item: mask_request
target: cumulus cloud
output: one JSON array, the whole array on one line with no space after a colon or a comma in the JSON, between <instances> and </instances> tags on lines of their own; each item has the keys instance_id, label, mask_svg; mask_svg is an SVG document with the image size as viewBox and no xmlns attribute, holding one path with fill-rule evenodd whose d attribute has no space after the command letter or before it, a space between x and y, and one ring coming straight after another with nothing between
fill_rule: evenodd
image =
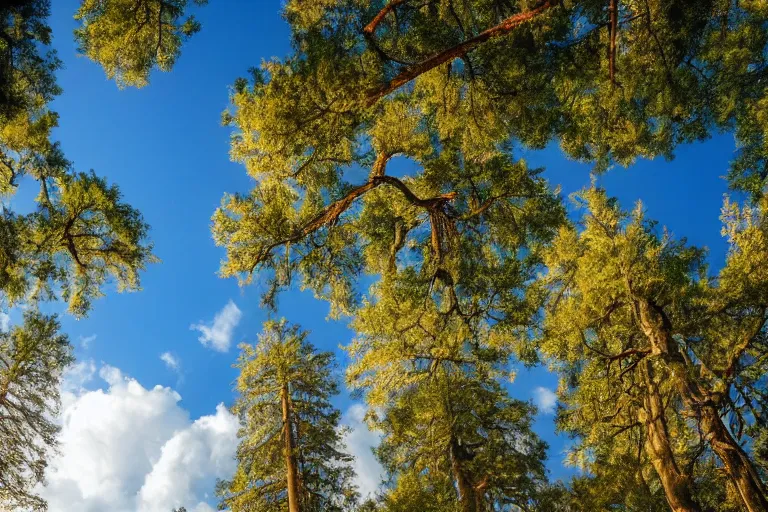
<instances>
[{"instance_id":1,"label":"cumulus cloud","mask_svg":"<svg viewBox=\"0 0 768 512\"><path fill-rule=\"evenodd\" d=\"M549 415L554 414L557 403L557 396L555 392L545 387L536 387L533 391L533 400L540 413Z\"/></svg>"},{"instance_id":2,"label":"cumulus cloud","mask_svg":"<svg viewBox=\"0 0 768 512\"><path fill-rule=\"evenodd\" d=\"M237 440L238 420L221 404L214 413L191 421L188 412L179 405L180 395L171 388L158 386L148 389L116 368L104 365L97 373L105 385L101 389L87 390L83 387L95 379L96 368L94 362L84 362L74 366L65 377L63 385L63 408L61 419L60 454L52 460L46 474L48 485L38 490L49 503L49 510L57 512L168 512L175 507L185 506L189 511L206 512L213 510L210 501L216 479L230 477L235 468L234 456Z\"/></svg>"},{"instance_id":3,"label":"cumulus cloud","mask_svg":"<svg viewBox=\"0 0 768 512\"><path fill-rule=\"evenodd\" d=\"M350 429L345 438L347 452L354 456L354 470L356 474L356 483L362 498L373 497L378 489L384 475L384 471L371 450L380 443L381 434L370 430L364 420L366 409L362 404L354 404L347 409L342 418L342 423Z\"/></svg>"},{"instance_id":4,"label":"cumulus cloud","mask_svg":"<svg viewBox=\"0 0 768 512\"><path fill-rule=\"evenodd\" d=\"M198 339L205 346L221 352L227 352L231 344L234 331L242 316L242 312L231 299L224 308L215 315L212 323L199 323L190 325L190 329L199 331L201 334Z\"/></svg>"}]
</instances>

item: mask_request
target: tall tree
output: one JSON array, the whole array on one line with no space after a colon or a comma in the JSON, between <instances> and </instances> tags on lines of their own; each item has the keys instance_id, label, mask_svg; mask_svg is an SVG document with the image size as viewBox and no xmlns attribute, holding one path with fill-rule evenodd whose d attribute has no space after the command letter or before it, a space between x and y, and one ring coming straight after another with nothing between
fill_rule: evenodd
<instances>
[{"instance_id":1,"label":"tall tree","mask_svg":"<svg viewBox=\"0 0 768 512\"><path fill-rule=\"evenodd\" d=\"M695 469L702 456L713 453L748 511L767 510L765 483L747 450L749 426L765 423L764 394L768 274L768 237L765 198L758 206L741 208L727 201L724 210L724 232L731 242L727 262L716 279L709 276L704 263L704 252L656 232L654 224L645 221L640 205L629 219L601 189L591 189L582 194L588 210L583 229L563 228L546 262L550 270L547 280L553 293L544 323L542 349L565 374L564 402L568 405L560 419L566 428L584 434L584 449L604 449L620 435L624 450L635 436L662 481L672 510L700 510L694 496Z\"/></svg>"},{"instance_id":2,"label":"tall tree","mask_svg":"<svg viewBox=\"0 0 768 512\"><path fill-rule=\"evenodd\" d=\"M55 317L30 311L24 314L24 323L0 334L0 503L12 510L46 510L46 503L32 492L34 485L43 481L50 447L54 445L59 428L55 421L60 406L59 381L64 369L73 361L72 350L67 337L59 333L59 324Z\"/></svg>"},{"instance_id":3,"label":"tall tree","mask_svg":"<svg viewBox=\"0 0 768 512\"><path fill-rule=\"evenodd\" d=\"M47 458L55 444L55 426L49 421L58 404L58 380L64 367L72 360L65 336L57 335L58 324L55 319L34 313L42 301L64 299L73 315L82 316L89 311L93 299L100 296L104 285L113 281L119 289L139 289L139 273L153 258L147 239L148 227L138 212L123 202L118 189L93 173L76 172L65 158L59 145L51 140L51 130L57 126L58 116L47 106L59 91L54 74L60 64L53 51L49 49L51 37L46 21L49 11L48 0L13 0L0 5L0 141L0 193L11 198L20 186L35 183L40 191L28 213L17 213L4 201L0 215L0 303L3 308L16 307L28 310L23 324L2 335L0 377L0 446L3 452L0 463L0 506L13 508L17 506L44 509L45 503L33 495L32 490L41 481Z\"/></svg>"},{"instance_id":4,"label":"tall tree","mask_svg":"<svg viewBox=\"0 0 768 512\"><path fill-rule=\"evenodd\" d=\"M109 79L114 79L120 87L130 86L141 87L148 83L150 72L156 67L163 71L169 71L181 53L182 42L200 30L201 26L194 16L185 14L189 4L193 3L198 6L206 5L207 0L114 0L83 0L74 18L82 23L75 31L75 37L79 45L79 51L103 67Z\"/></svg>"},{"instance_id":5,"label":"tall tree","mask_svg":"<svg viewBox=\"0 0 768 512\"><path fill-rule=\"evenodd\" d=\"M238 466L232 481L219 483L218 490L223 505L235 512L255 510L266 511L348 511L356 502L357 494L352 483L351 457L343 451L343 433L339 427L340 413L328 402L338 391L338 385L333 375L333 355L327 352L320 353L308 342L306 333L282 320L267 322L256 346L242 344L242 352L237 365L240 371L237 383L238 398L233 410L241 419L240 442L237 453Z\"/></svg>"},{"instance_id":6,"label":"tall tree","mask_svg":"<svg viewBox=\"0 0 768 512\"><path fill-rule=\"evenodd\" d=\"M457 503L463 512L477 512L516 507L522 510L529 508L540 487L546 479L543 464L546 446L531 429L532 417L531 407L526 403L510 399L498 383L492 380L482 382L447 364L434 367L431 381L413 386L413 391L401 393L380 418L375 415L370 421L384 436L376 452L389 473L393 484L385 499L390 510L415 510L429 501L435 510L455 510Z\"/></svg>"},{"instance_id":7,"label":"tall tree","mask_svg":"<svg viewBox=\"0 0 768 512\"><path fill-rule=\"evenodd\" d=\"M393 96L416 93L423 115L433 115L444 139L458 127L466 127L473 136L465 141L465 148L487 140L513 139L537 148L555 138L570 157L597 163L602 170L615 162L626 165L638 157L671 156L677 144L706 138L713 130L734 130L740 149L730 173L733 185L759 193L766 179L765 108L768 104L763 84L766 72L767 12L762 3L713 0L702 2L647 0L490 1L344 0L293 0L286 3L285 14L292 26L296 52L285 60L268 62L269 81L258 88L260 99L251 108L263 110L262 120L249 126L261 135L253 140L253 170L281 168L281 173L318 163L328 167L349 160L348 151L356 146L355 135L379 114ZM289 144L280 144L280 134L291 133L296 139Z\"/></svg>"},{"instance_id":8,"label":"tall tree","mask_svg":"<svg viewBox=\"0 0 768 512\"><path fill-rule=\"evenodd\" d=\"M511 155L515 144L538 148L555 139L569 156L596 163L600 171L614 163L629 164L637 157L671 156L677 144L706 138L713 129L733 129L742 145L731 183L760 195L765 180L762 116L766 48L765 11L759 2L569 1L565 2L429 1L292 0L285 5L296 51L285 59L269 61L248 80L238 79L225 121L237 129L231 151L257 182L251 194L227 196L214 216L214 238L227 249L222 275L267 280L266 303L273 305L278 291L297 281L331 302L334 314L353 313L360 338L349 348L357 361L349 376L373 404L397 399L429 381L430 368L448 368L477 384L487 382L475 368L487 368L492 381L514 351L510 338L524 336L543 295L529 286L539 266L539 247L563 218L555 195ZM625 397L642 428L626 430L648 448L639 464L647 477L650 463L679 507L695 507L695 485L677 461L690 455L670 438L694 432L687 417L669 412L670 400L690 412L698 402L676 385L686 379L664 379L671 363L640 362L630 370L636 387ZM361 303L356 281L363 274L375 276L375 283ZM639 353L617 357L609 369L620 375ZM532 344L519 344L518 357L535 353ZM432 478L429 487L447 489L446 479ZM624 442L622 456L634 454ZM635 324L638 339L647 335ZM409 473L412 483L423 475Z\"/></svg>"}]
</instances>

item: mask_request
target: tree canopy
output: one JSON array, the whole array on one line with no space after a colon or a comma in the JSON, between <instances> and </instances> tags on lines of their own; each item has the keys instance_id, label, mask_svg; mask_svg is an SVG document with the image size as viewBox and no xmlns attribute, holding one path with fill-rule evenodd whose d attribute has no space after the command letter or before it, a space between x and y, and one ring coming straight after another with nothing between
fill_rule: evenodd
<instances>
[{"instance_id":1,"label":"tree canopy","mask_svg":"<svg viewBox=\"0 0 768 512\"><path fill-rule=\"evenodd\" d=\"M155 68L169 72L180 55L182 43L202 28L194 15L187 15L188 4L205 5L208 0L100 0L83 0L74 18L82 24L74 31L80 52L102 66L108 78L115 80L119 87L133 86L142 87L148 84L150 71Z\"/></svg>"},{"instance_id":2,"label":"tree canopy","mask_svg":"<svg viewBox=\"0 0 768 512\"><path fill-rule=\"evenodd\" d=\"M330 301L333 315L351 314L357 337L349 347L348 383L362 391L371 409L368 420L385 434L379 454L391 477L389 505L405 509L436 495L435 507L498 507L515 502L484 479L483 450L495 441L471 426L456 434L452 410L467 410L485 426L503 424L510 410L523 411L505 395L503 379L511 358L532 362L545 355L563 373L565 409L559 419L562 428L580 437L591 475L573 483L573 489L596 506L657 507L665 500L676 510L699 510L706 503L726 503L724 488L751 510L765 509L764 480L738 438L749 428L759 443L760 408L746 413L747 399L735 389L738 365L750 366L747 345L759 350L765 323L757 287L742 270L736 303L714 296L728 293L727 283L704 277L702 252L655 236L639 219L627 233L645 233L623 242L650 273L641 279L692 302L686 307L706 317L689 333L693 318L681 319L679 328L665 308L683 307L684 299L658 297L606 249L584 264L584 284L594 299L555 281L561 261L553 259L567 231L573 239L598 236L568 227L558 193L516 157L517 148L539 148L556 141L567 156L594 164L597 173L641 158L672 157L678 144L702 140L719 130L733 131L739 148L729 174L730 184L759 202L765 179L762 115L766 47L765 10L760 2L567 1L563 2L292 0L283 10L292 30L293 54L264 63L249 79L237 79L224 122L234 128L231 157L243 163L255 183L250 194L227 195L213 218L214 239L228 251L221 273L265 286L264 303L274 308L279 291L295 283ZM604 336L618 346L568 356L552 348L549 333L554 323L561 323L577 341ZM613 297L629 278L617 327L604 328L606 312L591 303ZM465 474L451 466L451 442L457 434L471 444L472 470ZM537 491L535 449L514 464ZM759 224L757 211L729 206L737 219L726 226ZM691 347L678 347L679 335L708 348L711 363ZM755 241L742 261L757 265L764 247ZM711 287L706 300L721 301L722 312L693 295ZM549 503L571 499L550 486ZM531 508L539 498L529 495L515 505ZM493 411L482 409L478 396L497 404ZM525 433L528 411L512 429ZM739 430L720 418L722 413L745 426ZM358 286L363 275L374 279L369 290ZM742 250L736 242L729 265L737 261ZM554 315L572 301L577 311ZM621 239L623 223L608 224ZM582 262L562 263L569 273ZM619 243L608 235L607 248ZM643 483L630 491L628 481Z\"/></svg>"},{"instance_id":3,"label":"tree canopy","mask_svg":"<svg viewBox=\"0 0 768 512\"><path fill-rule=\"evenodd\" d=\"M283 320L267 322L256 345L241 345L241 354L237 364L240 373L237 382L238 398L233 410L241 420L240 443L237 453L238 466L232 481L219 483L218 490L223 506L235 512L256 510L263 511L349 511L358 497L352 482L351 457L343 451L343 432L339 426L340 413L329 402L338 392L338 384L333 374L333 354L326 352L317 352L307 339L307 333Z\"/></svg>"},{"instance_id":4,"label":"tree canopy","mask_svg":"<svg viewBox=\"0 0 768 512\"><path fill-rule=\"evenodd\" d=\"M612 469L631 459L637 478L646 482L651 465L660 479L673 510L702 510L704 503L697 503L696 489L712 477L710 463L714 455L723 463L721 475L742 499L747 510L765 510L765 485L755 464L744 448L765 422L766 337L768 245L765 198L756 206L743 206L727 201L723 209L723 233L731 244L726 263L716 278L708 274L703 251L675 240L645 219L640 204L629 217L599 189L589 189L579 197L587 210L582 229L563 227L545 260L550 271L544 283L551 288L541 336L542 349L563 376L560 427L581 437L574 461L588 467L608 463Z\"/></svg>"},{"instance_id":5,"label":"tree canopy","mask_svg":"<svg viewBox=\"0 0 768 512\"><path fill-rule=\"evenodd\" d=\"M282 6L293 46L290 55L270 60L234 82L223 122L232 129L231 154L254 180L251 192L226 195L212 218L213 240L226 251L220 274L263 286L263 305L276 310L280 292L297 284L330 303L332 316L348 318L356 336L347 346L346 384L367 402L366 423L382 437L375 453L387 473L380 494L361 505L362 510L455 512L641 510L768 512L768 330L768 75L768 6L764 0L287 0ZM57 433L58 381L73 355L55 317L40 314L41 303L62 299L76 317L86 315L107 284L136 291L140 273L154 258L142 215L123 200L117 187L91 172L78 172L51 135L59 117L48 106L60 91L54 76L61 63L50 48L49 0L9 0L0 7L0 191L6 198L33 182L40 189L32 209L23 213L3 202L0 220L0 286L3 308L25 308L24 322L0 334L0 503L43 511L46 504L31 491L40 482ZM332 353L317 351L300 328L283 320L267 322L257 344L241 346L235 411L241 422L236 474L217 486L222 508L238 511L352 510L359 506L339 413L330 402L339 389ZM706 139L719 131L734 134L736 152L726 176L740 200L725 199L721 219L729 250L723 268L710 271L706 251L674 237L646 218L641 204L628 213L596 185L575 195L583 215L570 220L560 193L519 156L556 143L567 157L591 164L596 174L646 158L673 158L678 145ZM169 71L200 24L190 12L207 0L81 0L75 37L81 53L100 65L119 87L144 87L154 69ZM560 376L557 428L574 439L568 460L584 471L566 484L548 482L544 465L547 446L533 430L535 407L510 396L516 364L546 364Z\"/></svg>"},{"instance_id":6,"label":"tree canopy","mask_svg":"<svg viewBox=\"0 0 768 512\"><path fill-rule=\"evenodd\" d=\"M0 6L0 191L4 199L0 216L0 303L4 310L14 307L25 310L24 322L0 334L0 501L3 505L43 510L47 505L33 493L34 486L42 481L47 459L55 445L58 428L53 421L58 408L60 377L73 358L66 337L58 333L59 324L56 318L38 313L41 303L63 299L74 316L83 317L107 284L114 283L119 290L139 290L139 274L154 258L147 236L149 229L139 212L123 201L118 188L92 172L77 172L51 134L58 123L58 115L48 105L60 91L54 75L61 63L50 48L51 31L46 22L50 6L47 0L13 0ZM40 189L33 206L23 213L13 210L10 201L20 186L34 186Z\"/></svg>"},{"instance_id":7,"label":"tree canopy","mask_svg":"<svg viewBox=\"0 0 768 512\"><path fill-rule=\"evenodd\" d=\"M59 408L59 380L64 369L73 361L72 350L66 336L59 333L59 324L55 317L42 315L31 311L25 314L23 323L0 333L0 503L13 509L38 510L47 510L46 502L32 492L34 485L43 481L50 447L54 445L59 428L55 421Z\"/></svg>"}]
</instances>

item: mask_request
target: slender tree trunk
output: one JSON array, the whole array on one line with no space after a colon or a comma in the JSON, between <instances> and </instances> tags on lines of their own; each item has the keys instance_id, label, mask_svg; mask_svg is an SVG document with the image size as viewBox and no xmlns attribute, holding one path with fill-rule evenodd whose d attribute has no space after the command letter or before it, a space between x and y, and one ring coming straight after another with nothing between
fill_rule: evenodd
<instances>
[{"instance_id":1,"label":"slender tree trunk","mask_svg":"<svg viewBox=\"0 0 768 512\"><path fill-rule=\"evenodd\" d=\"M681 471L676 462L669 438L663 401L654 378L653 369L649 361L644 361L644 375L646 390L646 395L644 399L645 409L645 419L647 435L645 448L660 479L669 505L673 512L697 512L701 510L692 498L691 479Z\"/></svg>"},{"instance_id":2,"label":"slender tree trunk","mask_svg":"<svg viewBox=\"0 0 768 512\"><path fill-rule=\"evenodd\" d=\"M283 421L284 453L287 471L287 480L288 506L289 512L300 512L299 497L299 486L296 453L292 430L292 409L288 386L287 384L282 386L281 393L282 417Z\"/></svg>"},{"instance_id":3,"label":"slender tree trunk","mask_svg":"<svg viewBox=\"0 0 768 512\"><path fill-rule=\"evenodd\" d=\"M471 480L463 468L462 454L462 450L456 439L451 439L450 453L452 468L456 480L459 493L459 500L462 512L479 512L475 490Z\"/></svg>"},{"instance_id":4,"label":"slender tree trunk","mask_svg":"<svg viewBox=\"0 0 768 512\"><path fill-rule=\"evenodd\" d=\"M654 354L660 355L674 377L674 382L690 414L698 418L700 428L705 438L721 461L728 476L738 490L743 503L749 512L768 512L768 501L765 488L753 463L733 437L723 422L716 404L708 394L694 379L680 349L672 337L671 323L662 310L647 301L642 301L639 307L641 326L646 336L651 343Z\"/></svg>"}]
</instances>

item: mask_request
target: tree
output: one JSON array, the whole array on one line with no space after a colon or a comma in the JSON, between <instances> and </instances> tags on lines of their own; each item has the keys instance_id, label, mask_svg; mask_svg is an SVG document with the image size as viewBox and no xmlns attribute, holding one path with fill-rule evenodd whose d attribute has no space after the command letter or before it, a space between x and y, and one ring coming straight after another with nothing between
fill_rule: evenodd
<instances>
[{"instance_id":1,"label":"tree","mask_svg":"<svg viewBox=\"0 0 768 512\"><path fill-rule=\"evenodd\" d=\"M404 94L419 99L415 104L423 117L432 117L441 139L449 136L460 126L471 134L462 146L477 151L505 139L538 148L555 139L569 156L607 168L614 162L628 166L637 157L671 156L677 144L704 139L714 130L734 130L741 148L730 173L733 185L759 194L766 177L765 123L766 15L763 3L714 0L700 2L645 0L591 0L508 2L478 0L455 2L403 0L367 2L356 0L293 0L286 3L285 14L291 25L296 52L282 61L269 61L262 71L268 78L257 85L250 110L261 115L246 128L260 135L243 139L252 144L251 172L269 172L277 168L287 174L312 165L330 168L348 163L364 140L355 137L379 116L393 97ZM281 144L281 133L296 137L290 144Z\"/></svg>"},{"instance_id":2,"label":"tree","mask_svg":"<svg viewBox=\"0 0 768 512\"><path fill-rule=\"evenodd\" d=\"M237 453L238 466L232 481L219 483L218 490L223 505L235 512L250 510L276 511L289 510L293 512L303 511L348 510L356 503L357 494L352 483L351 457L343 451L343 433L339 428L340 413L330 405L329 399L338 392L338 385L333 376L333 355L327 352L318 353L308 341L306 333L282 320L267 322L256 346L243 344L237 366L240 371L237 383L239 396L233 410L241 419L240 442Z\"/></svg>"},{"instance_id":3,"label":"tree","mask_svg":"<svg viewBox=\"0 0 768 512\"><path fill-rule=\"evenodd\" d=\"M359 338L348 350L355 361L347 376L352 385L364 391L369 406L381 408L381 417L371 420L390 440L380 453L398 487L388 496L389 506L407 509L428 494L448 507L462 506L467 510L498 504L527 505L542 477L543 446L529 429L531 409L509 398L498 380L507 378L504 368L512 352L511 338L517 329L525 329L541 298L526 294L540 263L536 250L550 239L564 216L559 200L535 171L510 157L509 147L474 131L472 123L453 126L444 134L418 95L395 97L359 126L343 111L345 89L319 89L292 79L293 70L272 63L270 80L256 72L252 85L238 81L229 118L240 130L232 149L259 181L249 196L228 196L214 218L214 238L229 251L222 273L247 280L258 277L270 280L265 302L274 306L277 292L297 280L331 302L334 314L353 313ZM339 120L347 134L336 142L337 126L322 119L324 106L315 111L316 101L339 103ZM365 274L380 277L360 305L356 279ZM281 106L300 103L301 116L320 119L316 125L302 126L302 119L285 116ZM412 175L402 176L397 168L399 156L410 158L418 167ZM310 158L295 160L282 150L288 145L298 152L310 151ZM352 177L358 177L361 166L369 177L347 182L341 171L348 168ZM335 82L341 71L335 62L324 78ZM432 441L423 434L433 428L441 433ZM418 470L409 468L414 455L419 453Z\"/></svg>"},{"instance_id":4,"label":"tree","mask_svg":"<svg viewBox=\"0 0 768 512\"><path fill-rule=\"evenodd\" d=\"M61 64L50 49L50 29L46 24L50 3L45 0L11 0L0 7L0 144L0 191L7 198L13 196L25 177L24 183L36 183L39 188L34 207L27 213L15 213L6 201L0 213L0 302L3 308L17 307L28 311L23 324L2 335L0 386L0 448L3 452L0 464L0 505L29 507L38 510L45 509L45 503L33 495L32 488L41 481L47 458L55 446L55 425L50 422L58 407L58 381L64 368L71 360L70 350L65 337L56 333L59 325L55 318L34 313L43 302L60 299L67 302L70 312L78 317L86 314L106 283L114 282L121 291L139 289L139 274L146 264L155 260L147 239L148 227L139 212L122 201L118 188L92 173L77 172L65 158L59 145L51 140L51 130L57 126L58 116L47 105L60 92L53 75Z\"/></svg>"},{"instance_id":5,"label":"tree","mask_svg":"<svg viewBox=\"0 0 768 512\"><path fill-rule=\"evenodd\" d=\"M708 464L702 457L714 455L748 511L762 511L767 507L764 481L743 444L750 426L765 423L764 390L760 380L765 372L768 262L765 199L758 206L741 208L726 201L723 220L730 243L729 256L717 279L708 276L702 251L673 240L667 233L659 237L652 223L645 221L640 205L629 218L597 188L581 194L588 210L583 229L563 228L546 260L550 272L546 281L552 292L542 332L542 349L564 375L563 397L566 407L560 419L563 429L582 434L582 449L614 458L621 454L630 454L632 444L641 448L661 480L672 510L701 510L695 498L696 467ZM638 470L648 463L638 459Z\"/></svg>"},{"instance_id":6,"label":"tree","mask_svg":"<svg viewBox=\"0 0 768 512\"><path fill-rule=\"evenodd\" d=\"M430 502L433 510L455 510L458 502L461 511L475 512L506 507L527 508L546 479L543 464L546 446L531 430L532 412L529 404L510 399L496 381L481 382L445 364L434 369L431 381L414 386L412 392L402 393L380 419L375 417L372 422L383 434L383 441L376 451L395 484L385 497L389 510L413 510Z\"/></svg>"},{"instance_id":7,"label":"tree","mask_svg":"<svg viewBox=\"0 0 768 512\"><path fill-rule=\"evenodd\" d=\"M103 67L109 79L114 79L120 87L132 86L142 87L147 84L151 70L156 67L163 71L169 71L179 56L183 41L199 31L201 26L193 15L185 16L189 1L184 0L83 0L74 18L82 23L75 31L75 38L79 45L79 51ZM207 0L191 0L198 6L206 5Z\"/></svg>"},{"instance_id":8,"label":"tree","mask_svg":"<svg viewBox=\"0 0 768 512\"><path fill-rule=\"evenodd\" d=\"M236 128L231 153L257 182L250 194L227 196L214 216L214 239L228 251L221 274L268 281L265 303L274 307L278 291L297 282L331 302L333 314L351 314L359 337L349 349L356 361L347 378L365 392L369 404L392 404L411 393L425 401L438 369L480 387L496 381L512 355L534 359L536 344L524 342L542 299L550 290L530 286L540 268L540 250L564 218L555 193L512 155L515 146L540 147L556 139L568 156L595 163L598 171L639 157L672 156L677 144L706 138L714 129L734 130L742 147L731 173L731 184L760 195L765 181L763 130L766 12L757 2L572 1L568 2L425 1L292 0L285 5L295 49L286 59L269 61L248 80L238 79L224 121ZM634 333L634 340L650 339L625 307L626 331L616 334L602 361L566 357L564 371L574 385L574 403L596 401L595 415L612 402L601 399L603 390L622 402L623 437L598 422L594 433L586 420L572 427L606 441L601 460L610 467L635 460L632 478L650 485L631 497L638 503L657 504L659 493L649 483L663 482L667 497L684 509L700 505L699 480L689 477L679 460L693 461L700 474L708 456L726 457L709 444L696 456L695 435L700 425L727 440L707 399L683 389L689 385L676 361L653 362L632 351L624 355L625 334ZM427 477L402 469L399 481L434 494L452 488L448 469ZM730 443L732 485L756 488L754 473ZM743 371L753 403L760 398L755 374ZM721 405L747 424L751 415L739 412L745 405L739 397L737 406ZM356 286L361 275L373 276L374 285L364 294ZM678 263L697 265L696 251L682 252ZM688 414L705 406L708 421L691 421ZM614 268L606 259L592 265L604 273ZM594 387L583 387L582 369L596 381ZM382 421L394 422L397 409L386 409ZM587 309L574 325L582 325L594 312ZM412 421L421 428L423 418L409 412ZM738 313L748 316L754 303ZM613 385L616 379L632 389ZM670 409L678 404L684 415Z\"/></svg>"},{"instance_id":9,"label":"tree","mask_svg":"<svg viewBox=\"0 0 768 512\"><path fill-rule=\"evenodd\" d=\"M0 334L0 503L9 506L11 510L22 508L26 510L46 510L46 503L32 492L34 485L43 482L49 450L54 445L59 428L54 421L59 411L59 380L65 368L74 360L71 347L66 336L59 333L59 323L54 316L46 316L34 311L27 311L24 316L24 323Z\"/></svg>"},{"instance_id":10,"label":"tree","mask_svg":"<svg viewBox=\"0 0 768 512\"><path fill-rule=\"evenodd\" d=\"M0 130L0 188L7 195L14 194L23 176L29 176L37 182L40 192L36 199L36 208L29 214L16 214L5 205L0 222L2 237L0 256L3 264L0 279L5 306L54 298L59 290L74 314L81 315L88 311L91 299L100 294L99 288L112 276L121 288L135 289L139 286L138 273L153 258L146 240L148 228L137 211L121 201L119 190L94 174L75 172L58 145L50 141L50 133L57 123L57 114L48 109L47 104L58 91L53 73L59 64L54 55L42 56L37 53L39 44L49 43L49 29L43 25L48 12L47 1L33 1L2 8L2 40L10 41L9 53L13 66L4 70L10 101L4 104Z\"/></svg>"}]
</instances>

